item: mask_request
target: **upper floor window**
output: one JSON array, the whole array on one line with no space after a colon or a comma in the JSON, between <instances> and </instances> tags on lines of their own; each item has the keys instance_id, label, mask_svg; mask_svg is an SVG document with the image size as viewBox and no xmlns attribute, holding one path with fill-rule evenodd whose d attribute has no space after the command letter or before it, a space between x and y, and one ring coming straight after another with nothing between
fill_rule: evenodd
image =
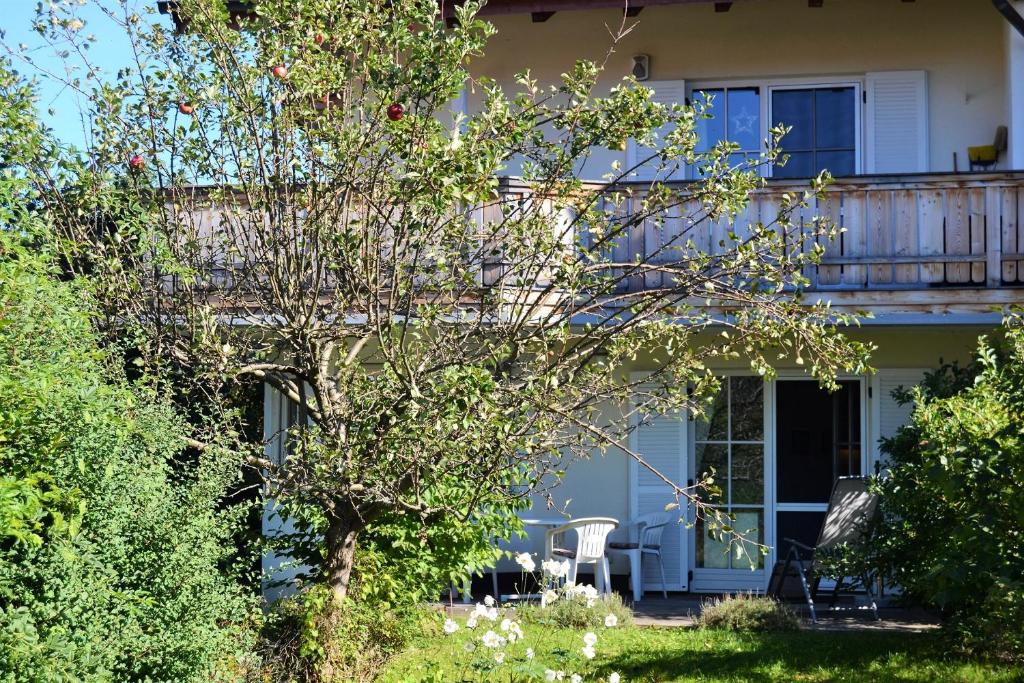
<instances>
[{"instance_id":1,"label":"upper floor window","mask_svg":"<svg viewBox=\"0 0 1024 683\"><path fill-rule=\"evenodd\" d=\"M835 176L848 176L856 173L856 96L854 87L848 87L771 89L771 109L774 125L784 125L792 127L781 141L782 151L790 157L784 165L775 165L771 175L780 178L801 178L812 177L825 168Z\"/></svg>"},{"instance_id":2,"label":"upper floor window","mask_svg":"<svg viewBox=\"0 0 1024 683\"><path fill-rule=\"evenodd\" d=\"M781 141L781 149L788 157L787 163L759 169L762 174L780 178L805 178L815 176L825 168L835 176L855 175L859 170L859 84L809 85L765 81L755 85L708 87L695 86L690 93L692 102L710 101L707 118L697 119L696 130L699 140L698 151L706 152L722 141L731 142L739 148L729 156L733 166L754 158L762 152L771 127L778 125L790 126L791 130ZM700 167L691 170L692 177L699 177L703 171Z\"/></svg>"},{"instance_id":3,"label":"upper floor window","mask_svg":"<svg viewBox=\"0 0 1024 683\"><path fill-rule=\"evenodd\" d=\"M736 165L751 157L757 157L762 147L761 110L759 88L753 87L695 89L692 93L693 102L698 103L707 101L709 108L706 112L708 118L699 118L696 123L696 132L698 136L698 151L705 152L710 150L721 141L728 141L738 146L739 150L730 155L730 165Z\"/></svg>"}]
</instances>

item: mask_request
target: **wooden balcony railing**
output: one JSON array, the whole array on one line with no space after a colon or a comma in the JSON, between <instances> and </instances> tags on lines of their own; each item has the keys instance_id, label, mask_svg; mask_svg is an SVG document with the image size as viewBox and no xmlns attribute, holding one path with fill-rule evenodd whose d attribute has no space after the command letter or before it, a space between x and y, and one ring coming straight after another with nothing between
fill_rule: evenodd
<instances>
[{"instance_id":1,"label":"wooden balcony railing","mask_svg":"<svg viewBox=\"0 0 1024 683\"><path fill-rule=\"evenodd\" d=\"M827 217L843 230L835 241L823 240L824 256L820 264L807 267L805 274L816 297L848 309L899 312L990 312L992 305L1024 304L1024 171L1019 172L866 176L836 180L823 195L792 215L792 224L811 233L815 217ZM612 262L631 263L639 255L668 264L685 255L685 248L664 248L666 244L681 247L691 240L697 249L712 254L729 244L731 231L742 237L748 225L775 222L785 194L800 195L810 187L807 182L769 181L765 188L754 191L746 210L732 220L702 220L703 210L695 200L684 201L659 221L649 220L633 228L605 254ZM501 221L501 215L522 200L534 201L525 185L511 177L500 182L501 201L474 210L466 217L484 224ZM506 266L498 248L493 259L482 264L479 283L486 287L505 281ZM239 263L196 278L205 286L218 290L232 286L233 274L246 265ZM623 286L633 290L663 286L666 275L650 270L624 279ZM193 216L196 231L203 236L216 230L218 210L209 208ZM628 201L638 201L646 185L637 182ZM534 287L541 288L547 283L542 273L536 273ZM180 284L175 277L167 277L167 287L175 290ZM632 206L618 208L632 214ZM680 195L689 194L681 183Z\"/></svg>"},{"instance_id":2,"label":"wooden balcony railing","mask_svg":"<svg viewBox=\"0 0 1024 683\"><path fill-rule=\"evenodd\" d=\"M1024 172L862 176L835 180L824 196L791 216L795 225L811 227L814 216L826 217L843 229L837 240L823 242L825 253L822 263L806 272L814 290L921 289L941 287L988 288L1024 285ZM776 220L783 193L798 194L808 189L808 183L770 181L766 187L753 193L748 208L734 220L693 222L701 209L683 205L676 216L666 216L659 226L652 220L614 248L614 261L633 261L638 254L651 255L685 231L698 248L714 253L732 229L741 234L746 225ZM657 286L662 283L648 280L662 277L649 275L629 287ZM632 189L641 193L644 185L638 184Z\"/></svg>"}]
</instances>

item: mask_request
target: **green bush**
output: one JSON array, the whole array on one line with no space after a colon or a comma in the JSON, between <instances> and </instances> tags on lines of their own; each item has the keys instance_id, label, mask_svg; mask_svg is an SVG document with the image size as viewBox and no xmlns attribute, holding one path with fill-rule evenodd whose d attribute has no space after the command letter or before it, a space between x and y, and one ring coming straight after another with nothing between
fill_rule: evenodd
<instances>
[{"instance_id":1,"label":"green bush","mask_svg":"<svg viewBox=\"0 0 1024 683\"><path fill-rule=\"evenodd\" d=\"M897 395L900 400L916 402L911 422L883 444L882 451L888 456L889 474L877 483L882 495L882 522L874 543L879 565L890 581L902 587L907 599L941 610L947 616L947 630L964 651L1016 658L1024 657L1024 524L1024 497L1019 493L1024 474L1024 332L1019 328L1020 318L1012 318L1006 327L1005 342L998 348L982 337L976 363L964 370L947 365L928 376L921 386Z\"/></svg>"},{"instance_id":2,"label":"green bush","mask_svg":"<svg viewBox=\"0 0 1024 683\"><path fill-rule=\"evenodd\" d=\"M698 623L701 628L737 631L791 631L799 628L799 619L789 607L778 601L771 598L746 594L737 594L709 600L703 604Z\"/></svg>"},{"instance_id":3,"label":"green bush","mask_svg":"<svg viewBox=\"0 0 1024 683\"><path fill-rule=\"evenodd\" d=\"M584 596L566 594L542 608L535 604L522 605L518 611L524 623L575 629L596 629L604 627L609 615L614 616L616 626L623 627L632 625L632 612L619 595L613 594L588 601Z\"/></svg>"},{"instance_id":4,"label":"green bush","mask_svg":"<svg viewBox=\"0 0 1024 683\"><path fill-rule=\"evenodd\" d=\"M186 458L184 437L192 433L170 404L125 380L116 359L101 351L92 330L87 289L59 280L39 253L41 242L31 214L13 212L19 201L10 182L0 179L0 224L20 226L18 232L0 229L0 459L0 679L11 682L96 681L206 681L227 679L249 650L253 601L236 579L237 554L232 534L242 509L224 505L221 495L237 476L235 456L214 444L200 455Z\"/></svg>"},{"instance_id":5,"label":"green bush","mask_svg":"<svg viewBox=\"0 0 1024 683\"><path fill-rule=\"evenodd\" d=\"M413 637L422 633L425 622L419 609L411 607L397 608L383 606L360 592L358 585L340 610L330 608L330 594L325 585L318 585L292 597L281 599L274 605L263 632L261 666L250 674L249 680L271 683L342 683L350 681L373 681L390 658L402 651Z\"/></svg>"}]
</instances>

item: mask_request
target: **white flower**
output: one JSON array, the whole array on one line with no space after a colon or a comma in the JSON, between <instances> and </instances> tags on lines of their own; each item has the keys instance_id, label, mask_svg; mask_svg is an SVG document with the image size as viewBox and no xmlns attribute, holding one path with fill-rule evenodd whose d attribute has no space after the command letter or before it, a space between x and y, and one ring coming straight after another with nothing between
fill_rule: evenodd
<instances>
[{"instance_id":1,"label":"white flower","mask_svg":"<svg viewBox=\"0 0 1024 683\"><path fill-rule=\"evenodd\" d=\"M616 615L612 614L609 614L605 617L604 624L606 628L615 628L618 624L618 619Z\"/></svg>"},{"instance_id":2,"label":"white flower","mask_svg":"<svg viewBox=\"0 0 1024 683\"><path fill-rule=\"evenodd\" d=\"M505 618L500 622L500 627L502 631L509 631L512 623L511 619Z\"/></svg>"},{"instance_id":3,"label":"white flower","mask_svg":"<svg viewBox=\"0 0 1024 683\"><path fill-rule=\"evenodd\" d=\"M505 653L501 651L495 653L494 658L497 664L499 664L499 665L503 663L505 657Z\"/></svg>"},{"instance_id":4,"label":"white flower","mask_svg":"<svg viewBox=\"0 0 1024 683\"><path fill-rule=\"evenodd\" d=\"M446 619L443 626L443 629L446 634L452 634L456 632L459 628L459 624L451 619Z\"/></svg>"},{"instance_id":5,"label":"white flower","mask_svg":"<svg viewBox=\"0 0 1024 683\"><path fill-rule=\"evenodd\" d=\"M489 595L484 597L484 603L487 607L491 607L495 605L495 598Z\"/></svg>"},{"instance_id":6,"label":"white flower","mask_svg":"<svg viewBox=\"0 0 1024 683\"><path fill-rule=\"evenodd\" d=\"M557 592L551 589L545 591L542 597L542 604L547 605L557 601L558 597L559 597Z\"/></svg>"},{"instance_id":7,"label":"white flower","mask_svg":"<svg viewBox=\"0 0 1024 683\"><path fill-rule=\"evenodd\" d=\"M496 621L498 617L498 611L496 607L492 606L486 606L483 604L478 603L471 614L471 617L486 619L492 621ZM486 598L493 602L493 598Z\"/></svg>"},{"instance_id":8,"label":"white flower","mask_svg":"<svg viewBox=\"0 0 1024 683\"><path fill-rule=\"evenodd\" d=\"M467 641L464 646L464 652L471 653L475 651L476 647L475 643L471 641Z\"/></svg>"},{"instance_id":9,"label":"white flower","mask_svg":"<svg viewBox=\"0 0 1024 683\"><path fill-rule=\"evenodd\" d=\"M573 683L582 683L583 679L581 675L577 674L573 674L570 678L570 682Z\"/></svg>"},{"instance_id":10,"label":"white flower","mask_svg":"<svg viewBox=\"0 0 1024 683\"><path fill-rule=\"evenodd\" d=\"M583 637L584 644L591 647L596 644L598 639L595 633L591 632L587 632Z\"/></svg>"},{"instance_id":11,"label":"white flower","mask_svg":"<svg viewBox=\"0 0 1024 683\"><path fill-rule=\"evenodd\" d=\"M545 672L545 680L549 681L564 680L564 672L547 669Z\"/></svg>"},{"instance_id":12,"label":"white flower","mask_svg":"<svg viewBox=\"0 0 1024 683\"><path fill-rule=\"evenodd\" d=\"M535 570L536 566L535 562L529 553L523 552L516 556L515 561L527 572L532 572Z\"/></svg>"},{"instance_id":13,"label":"white flower","mask_svg":"<svg viewBox=\"0 0 1024 683\"><path fill-rule=\"evenodd\" d=\"M620 683L620 676L618 672L614 672L609 675L608 683Z\"/></svg>"},{"instance_id":14,"label":"white flower","mask_svg":"<svg viewBox=\"0 0 1024 683\"><path fill-rule=\"evenodd\" d=\"M542 563L542 570L547 574L555 578L559 578L566 575L568 573L569 565L569 561L547 560Z\"/></svg>"},{"instance_id":15,"label":"white flower","mask_svg":"<svg viewBox=\"0 0 1024 683\"><path fill-rule=\"evenodd\" d=\"M489 629L481 638L482 643L487 647L492 648L498 648L504 646L505 642L505 639L493 631Z\"/></svg>"},{"instance_id":16,"label":"white flower","mask_svg":"<svg viewBox=\"0 0 1024 683\"><path fill-rule=\"evenodd\" d=\"M531 648L526 648L525 654L526 658L532 660L534 657L534 650Z\"/></svg>"},{"instance_id":17,"label":"white flower","mask_svg":"<svg viewBox=\"0 0 1024 683\"><path fill-rule=\"evenodd\" d=\"M582 654L588 659L592 659L596 656L596 652L592 646L589 645L581 649Z\"/></svg>"},{"instance_id":18,"label":"white flower","mask_svg":"<svg viewBox=\"0 0 1024 683\"><path fill-rule=\"evenodd\" d=\"M512 622L509 629L510 635L514 635L519 638L523 638L523 633L520 625L516 622Z\"/></svg>"},{"instance_id":19,"label":"white flower","mask_svg":"<svg viewBox=\"0 0 1024 683\"><path fill-rule=\"evenodd\" d=\"M472 629L476 627L477 623L477 617L475 614L471 614L467 620L466 625L467 628Z\"/></svg>"}]
</instances>

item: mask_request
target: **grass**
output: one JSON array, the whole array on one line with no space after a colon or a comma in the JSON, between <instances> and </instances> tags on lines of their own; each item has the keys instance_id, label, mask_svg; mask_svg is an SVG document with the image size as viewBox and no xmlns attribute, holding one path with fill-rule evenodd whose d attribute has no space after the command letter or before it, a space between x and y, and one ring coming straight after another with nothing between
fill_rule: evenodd
<instances>
[{"instance_id":1,"label":"grass","mask_svg":"<svg viewBox=\"0 0 1024 683\"><path fill-rule=\"evenodd\" d=\"M581 656L582 632L537 625L524 626L526 641L507 648L506 660L499 667L490 660L492 652L483 647L467 655L464 644L475 634L477 641L488 625L468 633L464 628L453 636L425 635L387 666L380 680L389 683L420 681L501 681L544 680L545 668L566 670L565 682L571 672L582 674L585 681L605 681L612 672L620 673L623 683L639 681L768 682L929 682L940 681L997 683L1024 680L1024 668L959 659L948 655L937 635L869 632L834 632L810 631L767 633L743 633L685 628L640 628L598 629L597 657L589 662ZM537 652L532 662L522 655L528 645Z\"/></svg>"}]
</instances>

